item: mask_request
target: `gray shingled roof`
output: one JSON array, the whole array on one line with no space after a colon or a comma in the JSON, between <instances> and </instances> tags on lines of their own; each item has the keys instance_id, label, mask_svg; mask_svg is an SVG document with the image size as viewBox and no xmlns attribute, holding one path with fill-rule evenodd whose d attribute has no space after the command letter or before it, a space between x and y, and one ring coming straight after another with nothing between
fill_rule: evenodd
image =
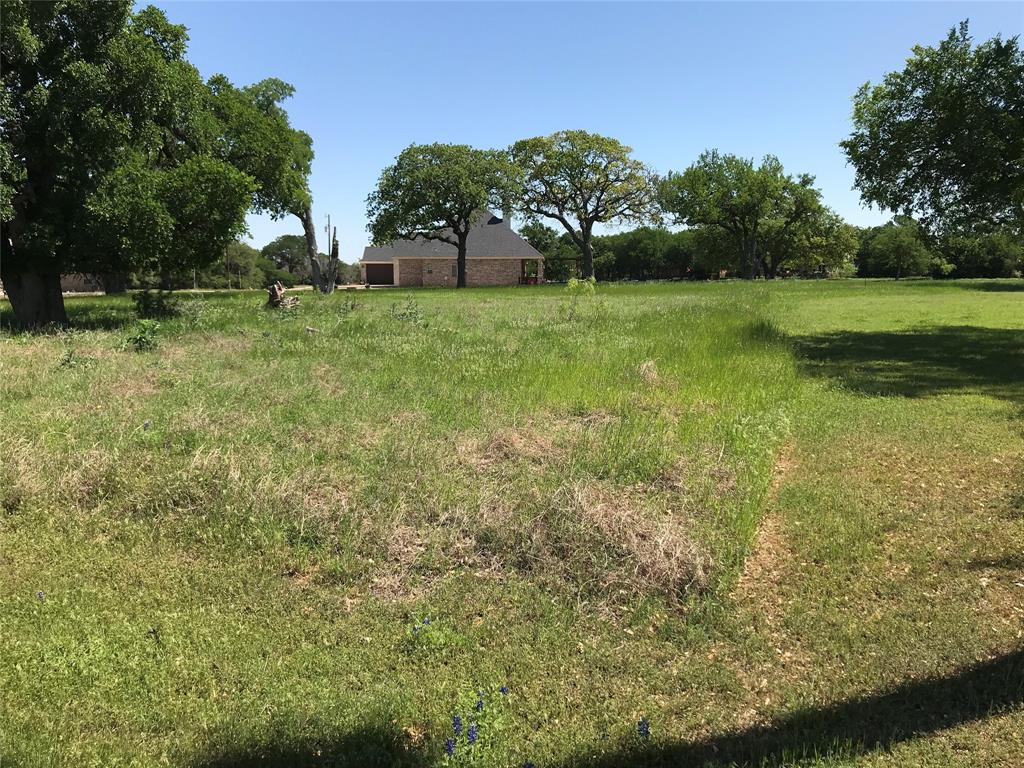
<instances>
[{"instance_id":1,"label":"gray shingled roof","mask_svg":"<svg viewBox=\"0 0 1024 768\"><path fill-rule=\"evenodd\" d=\"M467 258L510 258L543 259L542 255L523 238L512 230L509 223L489 211L470 230L467 241ZM423 258L438 257L453 258L457 255L455 246L440 241L418 238L413 240L397 240L385 246L378 247L368 246L364 250L361 262L391 262L395 257Z\"/></svg>"}]
</instances>

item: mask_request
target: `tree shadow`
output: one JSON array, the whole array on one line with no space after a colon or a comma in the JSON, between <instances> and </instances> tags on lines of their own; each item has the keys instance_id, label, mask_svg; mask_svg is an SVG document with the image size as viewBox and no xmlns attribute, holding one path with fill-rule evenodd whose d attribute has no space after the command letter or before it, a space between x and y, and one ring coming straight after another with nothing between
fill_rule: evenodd
<instances>
[{"instance_id":1,"label":"tree shadow","mask_svg":"<svg viewBox=\"0 0 1024 768\"><path fill-rule=\"evenodd\" d=\"M303 768L307 766L386 768L422 768L433 763L422 749L413 747L405 735L393 729L373 726L334 737L319 739L297 739L284 737L279 741L230 746L216 750L192 763L193 768Z\"/></svg>"},{"instance_id":2,"label":"tree shadow","mask_svg":"<svg viewBox=\"0 0 1024 768\"><path fill-rule=\"evenodd\" d=\"M927 735L1024 705L1024 648L989 661L979 663L947 676L906 683L888 692L846 700L831 706L808 708L779 718L772 723L688 743L629 748L607 755L577 760L565 764L607 768L631 766L757 766L761 768L813 758L850 757L892 747L901 742Z\"/></svg>"},{"instance_id":3,"label":"tree shadow","mask_svg":"<svg viewBox=\"0 0 1024 768\"><path fill-rule=\"evenodd\" d=\"M919 279L901 280L898 284L904 287L925 288L956 288L988 292L1024 292L1024 280L1016 278L988 279L972 279L968 278L951 280Z\"/></svg>"},{"instance_id":4,"label":"tree shadow","mask_svg":"<svg viewBox=\"0 0 1024 768\"><path fill-rule=\"evenodd\" d=\"M968 563L967 567L972 570L980 570L995 569L1016 571L1017 570L1024 571L1024 554L1008 554L1002 556L987 558L980 558L972 560Z\"/></svg>"},{"instance_id":5,"label":"tree shadow","mask_svg":"<svg viewBox=\"0 0 1024 768\"><path fill-rule=\"evenodd\" d=\"M122 330L134 320L136 316L131 304L127 302L112 303L108 300L101 303L83 298L65 302L65 308L68 318L68 328L83 330ZM45 334L56 330L57 326L33 329L24 329L19 326L9 303L5 301L0 303L0 332L16 335L27 334Z\"/></svg>"},{"instance_id":6,"label":"tree shadow","mask_svg":"<svg viewBox=\"0 0 1024 768\"><path fill-rule=\"evenodd\" d=\"M899 332L840 331L813 336L795 337L794 344L805 372L837 380L849 389L870 395L899 395L907 397L922 397L950 392L970 392L1002 398L1019 404L1024 402L1024 330L961 326L937 326Z\"/></svg>"}]
</instances>

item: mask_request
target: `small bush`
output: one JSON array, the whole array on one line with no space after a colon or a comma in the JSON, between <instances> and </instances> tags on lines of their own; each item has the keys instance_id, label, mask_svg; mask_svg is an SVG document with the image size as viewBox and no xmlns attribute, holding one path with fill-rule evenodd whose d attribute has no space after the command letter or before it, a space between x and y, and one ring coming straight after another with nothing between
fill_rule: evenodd
<instances>
[{"instance_id":1,"label":"small bush","mask_svg":"<svg viewBox=\"0 0 1024 768\"><path fill-rule=\"evenodd\" d=\"M135 294L133 300L137 316L141 319L161 319L178 316L181 310L177 299L168 291L159 290L154 292L147 289Z\"/></svg>"},{"instance_id":2,"label":"small bush","mask_svg":"<svg viewBox=\"0 0 1024 768\"><path fill-rule=\"evenodd\" d=\"M427 327L428 323L420 306L412 296L406 298L402 304L392 303L389 309L389 314L397 320L415 325L419 327Z\"/></svg>"},{"instance_id":3,"label":"small bush","mask_svg":"<svg viewBox=\"0 0 1024 768\"><path fill-rule=\"evenodd\" d=\"M566 292L570 297L567 312L567 321L571 322L577 319L580 311L580 302L591 299L595 294L596 290L596 279L592 276L585 279L570 278L566 286Z\"/></svg>"},{"instance_id":4,"label":"small bush","mask_svg":"<svg viewBox=\"0 0 1024 768\"><path fill-rule=\"evenodd\" d=\"M85 368L91 365L92 361L89 357L79 354L76 348L77 338L79 334L73 331L61 330L59 333L59 338L64 349L58 363L58 368L65 369Z\"/></svg>"},{"instance_id":5,"label":"small bush","mask_svg":"<svg viewBox=\"0 0 1024 768\"><path fill-rule=\"evenodd\" d=\"M123 348L131 348L137 352L151 351L157 348L158 342L157 332L159 331L160 325L156 320L148 319L138 320L132 332L124 341Z\"/></svg>"}]
</instances>

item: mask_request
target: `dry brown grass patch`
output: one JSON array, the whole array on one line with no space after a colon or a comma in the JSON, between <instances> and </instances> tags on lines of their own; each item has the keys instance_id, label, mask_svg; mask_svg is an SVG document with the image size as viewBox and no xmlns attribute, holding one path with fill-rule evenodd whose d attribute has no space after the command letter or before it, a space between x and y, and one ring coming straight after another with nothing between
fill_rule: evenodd
<instances>
[{"instance_id":1,"label":"dry brown grass patch","mask_svg":"<svg viewBox=\"0 0 1024 768\"><path fill-rule=\"evenodd\" d=\"M654 360L646 360L638 366L637 372L642 381L647 385L652 386L658 383L660 379L656 364Z\"/></svg>"},{"instance_id":2,"label":"dry brown grass patch","mask_svg":"<svg viewBox=\"0 0 1024 768\"><path fill-rule=\"evenodd\" d=\"M524 428L514 428L500 431L484 441L471 438L458 442L456 446L457 453L463 462L478 471L484 471L496 465L519 461L524 461L535 464L541 464L552 461L556 461L564 456L564 451L553 439L532 429Z\"/></svg>"},{"instance_id":3,"label":"dry brown grass patch","mask_svg":"<svg viewBox=\"0 0 1024 768\"><path fill-rule=\"evenodd\" d=\"M590 482L573 486L569 491L570 504L583 525L594 527L609 546L625 555L621 567L609 575L608 584L622 582L640 592L656 591L673 598L707 588L710 580L711 559L692 538L687 518L672 509L656 511L645 488L635 487L616 487L606 483Z\"/></svg>"}]
</instances>

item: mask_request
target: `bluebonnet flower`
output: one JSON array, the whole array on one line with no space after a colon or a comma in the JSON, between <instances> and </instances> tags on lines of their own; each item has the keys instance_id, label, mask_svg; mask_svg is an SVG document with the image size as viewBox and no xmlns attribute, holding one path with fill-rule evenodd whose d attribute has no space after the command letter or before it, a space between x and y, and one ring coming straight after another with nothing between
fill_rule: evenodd
<instances>
[{"instance_id":1,"label":"bluebonnet flower","mask_svg":"<svg viewBox=\"0 0 1024 768\"><path fill-rule=\"evenodd\" d=\"M522 768L536 768L534 763L531 761L525 761L523 764Z\"/></svg>"},{"instance_id":2,"label":"bluebonnet flower","mask_svg":"<svg viewBox=\"0 0 1024 768\"><path fill-rule=\"evenodd\" d=\"M445 743L445 751L446 755L450 757L454 754L455 748L455 742L452 738L448 738Z\"/></svg>"},{"instance_id":3,"label":"bluebonnet flower","mask_svg":"<svg viewBox=\"0 0 1024 768\"><path fill-rule=\"evenodd\" d=\"M459 715L455 715L452 722L453 724L453 730L456 736L461 736L462 734L463 725L461 717Z\"/></svg>"},{"instance_id":4,"label":"bluebonnet flower","mask_svg":"<svg viewBox=\"0 0 1024 768\"><path fill-rule=\"evenodd\" d=\"M419 626L414 626L413 629L414 634L417 634L419 630Z\"/></svg>"},{"instance_id":5,"label":"bluebonnet flower","mask_svg":"<svg viewBox=\"0 0 1024 768\"><path fill-rule=\"evenodd\" d=\"M470 723L467 733L467 739L469 744L475 744L477 740L478 736L478 728L476 723Z\"/></svg>"},{"instance_id":6,"label":"bluebonnet flower","mask_svg":"<svg viewBox=\"0 0 1024 768\"><path fill-rule=\"evenodd\" d=\"M499 692L503 695L508 695L509 693L509 689L508 687L504 685L500 687Z\"/></svg>"},{"instance_id":7,"label":"bluebonnet flower","mask_svg":"<svg viewBox=\"0 0 1024 768\"><path fill-rule=\"evenodd\" d=\"M432 622L431 621L429 617L425 617L422 621L423 626L424 625L428 625Z\"/></svg>"},{"instance_id":8,"label":"bluebonnet flower","mask_svg":"<svg viewBox=\"0 0 1024 768\"><path fill-rule=\"evenodd\" d=\"M645 718L641 718L637 724L637 732L641 739L648 740L650 737L650 722Z\"/></svg>"},{"instance_id":9,"label":"bluebonnet flower","mask_svg":"<svg viewBox=\"0 0 1024 768\"><path fill-rule=\"evenodd\" d=\"M482 698L479 698L476 703L476 710L481 712L484 708L484 702Z\"/></svg>"},{"instance_id":10,"label":"bluebonnet flower","mask_svg":"<svg viewBox=\"0 0 1024 768\"><path fill-rule=\"evenodd\" d=\"M40 590L36 594L37 598L41 601L45 599L45 592L44 592Z\"/></svg>"}]
</instances>

